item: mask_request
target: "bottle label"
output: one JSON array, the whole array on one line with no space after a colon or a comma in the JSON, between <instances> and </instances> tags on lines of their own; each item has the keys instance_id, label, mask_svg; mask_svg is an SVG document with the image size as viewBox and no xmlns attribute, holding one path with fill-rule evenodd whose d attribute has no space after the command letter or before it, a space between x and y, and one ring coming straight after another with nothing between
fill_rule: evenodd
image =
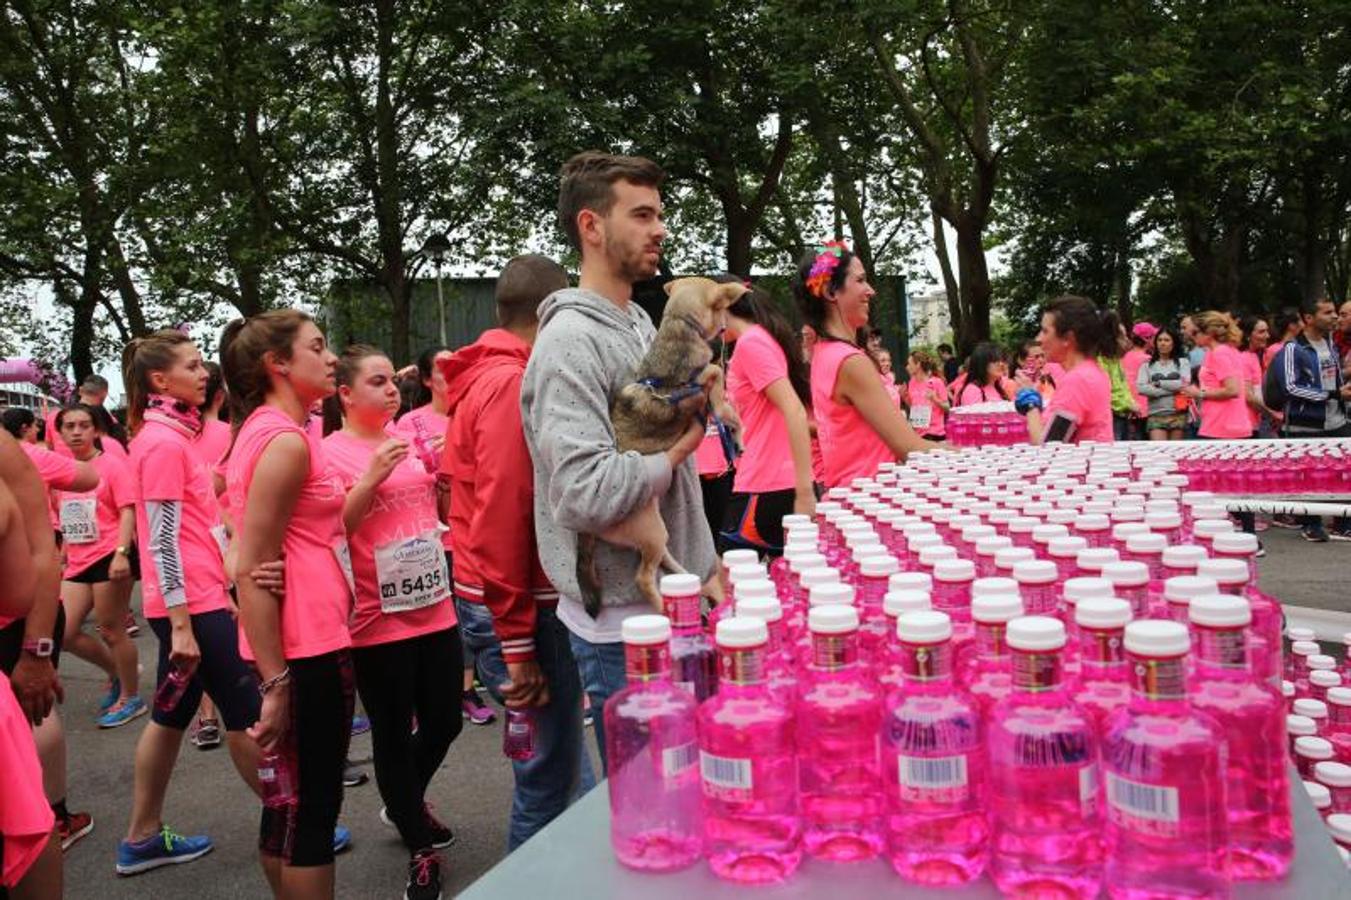
<instances>
[{"instance_id":1,"label":"bottle label","mask_svg":"<svg viewBox=\"0 0 1351 900\"><path fill-rule=\"evenodd\" d=\"M1107 630L1101 630L1084 628L1080 630L1084 636L1086 646L1084 656L1090 661L1100 664L1117 664L1123 662L1123 632L1117 629Z\"/></svg>"},{"instance_id":2,"label":"bottle label","mask_svg":"<svg viewBox=\"0 0 1351 900\"><path fill-rule=\"evenodd\" d=\"M928 681L951 675L951 646L950 641L936 644L912 645L903 643L900 658L901 671L906 678L917 681Z\"/></svg>"},{"instance_id":3,"label":"bottle label","mask_svg":"<svg viewBox=\"0 0 1351 900\"><path fill-rule=\"evenodd\" d=\"M669 643L647 645L625 645L626 678L631 681L648 681L667 673L671 666Z\"/></svg>"},{"instance_id":4,"label":"bottle label","mask_svg":"<svg viewBox=\"0 0 1351 900\"><path fill-rule=\"evenodd\" d=\"M914 802L955 803L966 800L969 792L967 759L965 755L929 758L913 757L898 754L898 780L901 800Z\"/></svg>"},{"instance_id":5,"label":"bottle label","mask_svg":"<svg viewBox=\"0 0 1351 900\"><path fill-rule=\"evenodd\" d=\"M700 756L696 742L689 742L678 746L662 749L661 757L662 774L664 778L676 778L688 771L694 766Z\"/></svg>"},{"instance_id":6,"label":"bottle label","mask_svg":"<svg viewBox=\"0 0 1351 900\"><path fill-rule=\"evenodd\" d=\"M1098 779L1095 765L1090 763L1079 770L1079 791L1081 807L1081 814L1086 818L1092 816L1096 810L1098 789Z\"/></svg>"},{"instance_id":7,"label":"bottle label","mask_svg":"<svg viewBox=\"0 0 1351 900\"><path fill-rule=\"evenodd\" d=\"M764 656L765 646L742 649L724 649L719 654L719 680L737 684L752 684L764 681Z\"/></svg>"},{"instance_id":8,"label":"bottle label","mask_svg":"<svg viewBox=\"0 0 1351 900\"><path fill-rule=\"evenodd\" d=\"M1012 657L1012 684L1017 689L1035 693L1056 689L1061 685L1060 656L1058 652L1043 653L1015 652Z\"/></svg>"},{"instance_id":9,"label":"bottle label","mask_svg":"<svg viewBox=\"0 0 1351 900\"><path fill-rule=\"evenodd\" d=\"M725 801L749 801L753 795L753 766L751 760L720 757L702 750L699 752L701 776L704 794L712 798Z\"/></svg>"},{"instance_id":10,"label":"bottle label","mask_svg":"<svg viewBox=\"0 0 1351 900\"><path fill-rule=\"evenodd\" d=\"M832 635L816 634L812 636L812 646L813 652L812 665L817 668L828 670L839 670L858 661L858 644L856 633Z\"/></svg>"},{"instance_id":11,"label":"bottle label","mask_svg":"<svg viewBox=\"0 0 1351 900\"><path fill-rule=\"evenodd\" d=\"M666 615L670 618L672 626L677 628L698 626L700 619L700 597L698 593L685 596L663 596Z\"/></svg>"},{"instance_id":12,"label":"bottle label","mask_svg":"<svg viewBox=\"0 0 1351 900\"><path fill-rule=\"evenodd\" d=\"M1144 697L1154 700L1180 700L1186 697L1186 686L1185 669L1181 658L1165 658L1135 657L1132 662L1132 690Z\"/></svg>"},{"instance_id":13,"label":"bottle label","mask_svg":"<svg viewBox=\"0 0 1351 900\"><path fill-rule=\"evenodd\" d=\"M696 696L696 686L694 682L690 681L675 681L674 685L684 690L693 697Z\"/></svg>"},{"instance_id":14,"label":"bottle label","mask_svg":"<svg viewBox=\"0 0 1351 900\"><path fill-rule=\"evenodd\" d=\"M975 628L976 632L977 652L983 657L1003 657L1008 655L1009 649L1005 639L1006 628L1004 623L981 623L977 622Z\"/></svg>"},{"instance_id":15,"label":"bottle label","mask_svg":"<svg viewBox=\"0 0 1351 900\"><path fill-rule=\"evenodd\" d=\"M1107 772L1107 800L1112 821L1121 827L1138 833L1156 837L1176 836L1179 830L1180 813L1177 788L1147 784L1127 779L1112 772Z\"/></svg>"},{"instance_id":16,"label":"bottle label","mask_svg":"<svg viewBox=\"0 0 1351 900\"><path fill-rule=\"evenodd\" d=\"M1199 628L1198 649L1199 655L1207 664L1220 668L1241 670L1248 667L1246 636L1243 629L1225 629Z\"/></svg>"}]
</instances>

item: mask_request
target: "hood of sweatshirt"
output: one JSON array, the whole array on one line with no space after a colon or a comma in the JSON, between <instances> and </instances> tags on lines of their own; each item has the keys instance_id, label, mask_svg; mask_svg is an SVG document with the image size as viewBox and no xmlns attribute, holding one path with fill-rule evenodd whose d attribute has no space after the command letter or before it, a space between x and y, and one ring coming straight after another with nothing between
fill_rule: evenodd
<instances>
[{"instance_id":1,"label":"hood of sweatshirt","mask_svg":"<svg viewBox=\"0 0 1351 900\"><path fill-rule=\"evenodd\" d=\"M531 346L511 332L499 328L486 331L473 343L436 362L448 387L448 404L447 415L453 418L457 408L465 399L473 386L481 376L496 369L512 369L523 372L529 359Z\"/></svg>"},{"instance_id":2,"label":"hood of sweatshirt","mask_svg":"<svg viewBox=\"0 0 1351 900\"><path fill-rule=\"evenodd\" d=\"M618 305L593 291L577 288L568 288L553 293L542 302L538 310L541 331L547 327L550 321L562 311L572 311L580 314L599 325L637 335L643 344L648 343L643 338L643 330L639 322L648 322L646 314L632 301L622 310Z\"/></svg>"}]
</instances>

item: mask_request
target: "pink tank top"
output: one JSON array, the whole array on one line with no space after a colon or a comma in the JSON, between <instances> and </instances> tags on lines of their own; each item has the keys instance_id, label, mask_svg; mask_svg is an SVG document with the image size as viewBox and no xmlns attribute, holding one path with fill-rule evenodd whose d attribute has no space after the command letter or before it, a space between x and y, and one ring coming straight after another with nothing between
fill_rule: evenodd
<instances>
[{"instance_id":1,"label":"pink tank top","mask_svg":"<svg viewBox=\"0 0 1351 900\"><path fill-rule=\"evenodd\" d=\"M895 461L895 455L853 406L836 402L833 398L841 365L850 357L864 354L859 348L846 342L835 340L821 340L815 346L811 366L811 391L824 469L824 484L828 487L847 484L854 478L873 475L881 462Z\"/></svg>"}]
</instances>

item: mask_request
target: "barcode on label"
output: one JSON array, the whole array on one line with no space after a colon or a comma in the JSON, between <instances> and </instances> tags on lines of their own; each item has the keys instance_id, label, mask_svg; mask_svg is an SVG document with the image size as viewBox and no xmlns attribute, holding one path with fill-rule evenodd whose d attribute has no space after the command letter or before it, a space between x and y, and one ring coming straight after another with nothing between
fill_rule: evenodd
<instances>
[{"instance_id":1,"label":"barcode on label","mask_svg":"<svg viewBox=\"0 0 1351 900\"><path fill-rule=\"evenodd\" d=\"M902 786L914 788L943 789L965 787L967 783L967 761L965 755L939 758L919 758L903 756L898 756L899 772L899 779Z\"/></svg>"},{"instance_id":2,"label":"barcode on label","mask_svg":"<svg viewBox=\"0 0 1351 900\"><path fill-rule=\"evenodd\" d=\"M747 759L724 758L700 750L700 759L701 773L706 792L715 797L746 797L753 788L752 763Z\"/></svg>"},{"instance_id":3,"label":"barcode on label","mask_svg":"<svg viewBox=\"0 0 1351 900\"><path fill-rule=\"evenodd\" d=\"M1096 803L1097 791L1097 780L1095 766L1089 765L1080 769L1079 780L1079 791L1082 813L1087 816L1091 814Z\"/></svg>"},{"instance_id":4,"label":"barcode on label","mask_svg":"<svg viewBox=\"0 0 1351 900\"><path fill-rule=\"evenodd\" d=\"M664 777L670 778L680 775L694 765L698 757L697 745L692 742L662 750L662 773Z\"/></svg>"},{"instance_id":5,"label":"barcode on label","mask_svg":"<svg viewBox=\"0 0 1351 900\"><path fill-rule=\"evenodd\" d=\"M1109 772L1107 776L1108 801L1115 810L1134 818L1164 823L1177 823L1179 819L1178 790L1173 787L1153 786L1132 781Z\"/></svg>"}]
</instances>

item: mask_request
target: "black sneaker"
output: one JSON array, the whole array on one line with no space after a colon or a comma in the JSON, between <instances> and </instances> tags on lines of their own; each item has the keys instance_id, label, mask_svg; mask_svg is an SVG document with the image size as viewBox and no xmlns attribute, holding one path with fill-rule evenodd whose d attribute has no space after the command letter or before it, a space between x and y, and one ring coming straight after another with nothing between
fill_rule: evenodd
<instances>
[{"instance_id":1,"label":"black sneaker","mask_svg":"<svg viewBox=\"0 0 1351 900\"><path fill-rule=\"evenodd\" d=\"M343 779L343 786L349 788L358 787L365 784L369 780L369 776L363 771L352 764L350 760L346 760L344 764Z\"/></svg>"},{"instance_id":2,"label":"black sneaker","mask_svg":"<svg viewBox=\"0 0 1351 900\"><path fill-rule=\"evenodd\" d=\"M1301 527L1297 519L1293 516L1286 514L1277 514L1272 516L1271 521L1271 525L1275 527L1287 529L1293 529Z\"/></svg>"},{"instance_id":3,"label":"black sneaker","mask_svg":"<svg viewBox=\"0 0 1351 900\"><path fill-rule=\"evenodd\" d=\"M1329 537L1322 525L1305 527L1301 532L1302 537L1308 542L1323 543L1329 541Z\"/></svg>"},{"instance_id":4,"label":"black sneaker","mask_svg":"<svg viewBox=\"0 0 1351 900\"><path fill-rule=\"evenodd\" d=\"M439 854L429 848L415 853L410 861L408 880L403 900L442 900L442 891L440 869L441 863Z\"/></svg>"},{"instance_id":5,"label":"black sneaker","mask_svg":"<svg viewBox=\"0 0 1351 900\"><path fill-rule=\"evenodd\" d=\"M431 804L424 803L423 810L424 817L432 839L432 848L438 850L448 848L454 844L456 839L452 829L436 818L432 811ZM381 807L379 814L379 820L385 825L391 828L397 827L389 816L387 807Z\"/></svg>"},{"instance_id":6,"label":"black sneaker","mask_svg":"<svg viewBox=\"0 0 1351 900\"><path fill-rule=\"evenodd\" d=\"M1334 529L1328 533L1329 539L1333 541L1351 542L1351 527L1348 528Z\"/></svg>"}]
</instances>

